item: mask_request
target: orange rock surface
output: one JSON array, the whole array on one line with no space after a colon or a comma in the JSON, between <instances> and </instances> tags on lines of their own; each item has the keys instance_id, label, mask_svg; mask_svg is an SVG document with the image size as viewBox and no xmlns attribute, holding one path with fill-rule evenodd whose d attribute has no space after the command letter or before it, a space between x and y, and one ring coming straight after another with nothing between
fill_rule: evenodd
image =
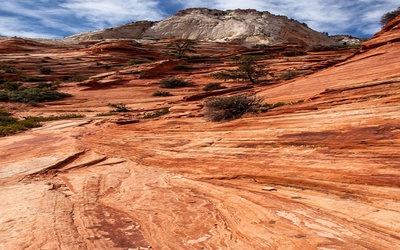
<instances>
[{"instance_id":1,"label":"orange rock surface","mask_svg":"<svg viewBox=\"0 0 400 250\"><path fill-rule=\"evenodd\" d=\"M400 34L398 29L387 28L365 44L362 52L355 55L353 51L310 52L305 56L291 57L276 56L261 61L276 77L290 69L303 72L301 76L289 81L275 80L244 88L245 82L230 81L223 83L229 90L203 95L202 87L207 83L219 81L210 77L211 73L234 67L228 56L253 52L236 45L199 43L197 53L210 57L186 64L186 68L168 67L177 63L162 54L164 42L142 45L69 44L45 45L24 57L18 52L2 52L2 63L12 63L24 74L36 75L43 63L55 73L44 77L54 79L74 73L91 78L78 84L74 80L61 84L60 90L73 94L71 98L34 107L21 104L2 103L3 108L14 111L17 116L61 114L67 112L87 114L85 118L47 122L43 127L0 139L0 249L288 249L396 249L400 242L400 65L399 61L400 43L391 39ZM255 94L270 103L281 101L294 102L261 114L249 114L238 120L219 123L210 122L203 115L205 97L212 95L231 95L236 93ZM170 90L172 97L152 97L160 79L176 76L195 82L193 86ZM95 114L109 111L108 103L125 103L132 112L102 117ZM145 114L169 106L171 113L157 118L142 119ZM129 66L125 64L131 58L154 58L154 62ZM117 125L117 120L136 120L133 124ZM44 56L50 57L49 62L40 62ZM157 72L145 77L141 72Z\"/></svg>"}]
</instances>

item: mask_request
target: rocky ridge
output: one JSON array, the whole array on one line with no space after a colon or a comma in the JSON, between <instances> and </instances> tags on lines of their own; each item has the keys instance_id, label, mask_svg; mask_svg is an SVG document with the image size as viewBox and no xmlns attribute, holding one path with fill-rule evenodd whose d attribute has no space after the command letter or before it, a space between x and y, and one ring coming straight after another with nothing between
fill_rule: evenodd
<instances>
[{"instance_id":1,"label":"rocky ridge","mask_svg":"<svg viewBox=\"0 0 400 250\"><path fill-rule=\"evenodd\" d=\"M183 10L172 16L158 22L137 22L109 29L80 34L65 38L68 40L88 40L111 39L142 39L153 40L181 38L217 42L226 42L233 41L247 45L264 44L268 45L282 43L292 43L306 46L319 45L331 45L336 43L327 36L311 29L307 25L288 18L284 16L280 16L274 15L266 11L262 12L254 10L232 10L224 11L201 8Z\"/></svg>"}]
</instances>

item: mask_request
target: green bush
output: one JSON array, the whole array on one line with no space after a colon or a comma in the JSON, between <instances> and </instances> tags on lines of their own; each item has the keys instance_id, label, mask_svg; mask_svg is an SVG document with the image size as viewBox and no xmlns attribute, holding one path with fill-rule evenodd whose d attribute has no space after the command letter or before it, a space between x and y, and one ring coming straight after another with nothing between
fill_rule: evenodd
<instances>
[{"instance_id":1,"label":"green bush","mask_svg":"<svg viewBox=\"0 0 400 250\"><path fill-rule=\"evenodd\" d=\"M162 108L162 109L154 111L154 112L146 114L143 118L145 119L149 119L158 117L168 114L170 112L169 109L170 108Z\"/></svg>"},{"instance_id":2,"label":"green bush","mask_svg":"<svg viewBox=\"0 0 400 250\"><path fill-rule=\"evenodd\" d=\"M221 83L210 83L206 85L203 89L205 91L211 91L221 89L225 89L226 87L221 85Z\"/></svg>"},{"instance_id":3,"label":"green bush","mask_svg":"<svg viewBox=\"0 0 400 250\"><path fill-rule=\"evenodd\" d=\"M211 76L216 79L225 81L230 80L246 79L246 75L242 72L240 72L236 70L225 70L227 71L222 71L214 73Z\"/></svg>"},{"instance_id":4,"label":"green bush","mask_svg":"<svg viewBox=\"0 0 400 250\"><path fill-rule=\"evenodd\" d=\"M6 74L7 73L18 73L18 71L14 66L6 64L1 64L0 66L0 70L4 70Z\"/></svg>"},{"instance_id":5,"label":"green bush","mask_svg":"<svg viewBox=\"0 0 400 250\"><path fill-rule=\"evenodd\" d=\"M167 78L169 79L165 79L161 80L160 85L161 88L179 88L191 86L193 84L190 82L186 81L182 79L172 78Z\"/></svg>"},{"instance_id":6,"label":"green bush","mask_svg":"<svg viewBox=\"0 0 400 250\"><path fill-rule=\"evenodd\" d=\"M126 104L122 103L109 103L108 106L114 109L110 112L128 112L132 111L130 109L126 107Z\"/></svg>"},{"instance_id":7,"label":"green bush","mask_svg":"<svg viewBox=\"0 0 400 250\"><path fill-rule=\"evenodd\" d=\"M72 95L65 93L61 93L53 89L48 88L46 87L42 88L36 87L31 87L33 88L28 88L17 90L12 91L8 91L2 94L0 94L0 100L4 101L15 102L21 102L25 103L34 102L40 102L53 101L63 99L67 97L70 97Z\"/></svg>"},{"instance_id":8,"label":"green bush","mask_svg":"<svg viewBox=\"0 0 400 250\"><path fill-rule=\"evenodd\" d=\"M171 96L173 95L169 92L165 91L157 91L153 93L153 96L158 97L166 97Z\"/></svg>"},{"instance_id":9,"label":"green bush","mask_svg":"<svg viewBox=\"0 0 400 250\"><path fill-rule=\"evenodd\" d=\"M7 81L5 82L0 85L0 89L6 90L7 91L11 91L18 90L22 85L22 83L20 82L11 81Z\"/></svg>"},{"instance_id":10,"label":"green bush","mask_svg":"<svg viewBox=\"0 0 400 250\"><path fill-rule=\"evenodd\" d=\"M78 114L65 114L63 115L58 116L54 116L44 117L40 116L34 117L36 116L31 116L25 117L25 121L26 120L34 122L42 122L60 120L71 119L84 118L85 116L86 115Z\"/></svg>"},{"instance_id":11,"label":"green bush","mask_svg":"<svg viewBox=\"0 0 400 250\"><path fill-rule=\"evenodd\" d=\"M281 79L287 80L292 79L302 74L302 72L294 71L290 70L280 76Z\"/></svg>"},{"instance_id":12,"label":"green bush","mask_svg":"<svg viewBox=\"0 0 400 250\"><path fill-rule=\"evenodd\" d=\"M242 95L235 95L237 96L223 97L217 97L211 98L205 102L206 111L205 115L212 121L217 121L230 120L240 118L244 113L252 111L253 107L259 106L261 101L259 98L253 97L249 97Z\"/></svg>"},{"instance_id":13,"label":"green bush","mask_svg":"<svg viewBox=\"0 0 400 250\"><path fill-rule=\"evenodd\" d=\"M42 125L39 123L34 121L28 120L19 120L15 118L12 117L10 113L0 110L0 137L11 135L17 133L17 132L26 130L30 128L40 127Z\"/></svg>"},{"instance_id":14,"label":"green bush","mask_svg":"<svg viewBox=\"0 0 400 250\"><path fill-rule=\"evenodd\" d=\"M137 65L141 64L153 62L151 60L147 59L131 59L128 63L128 65Z\"/></svg>"}]
</instances>

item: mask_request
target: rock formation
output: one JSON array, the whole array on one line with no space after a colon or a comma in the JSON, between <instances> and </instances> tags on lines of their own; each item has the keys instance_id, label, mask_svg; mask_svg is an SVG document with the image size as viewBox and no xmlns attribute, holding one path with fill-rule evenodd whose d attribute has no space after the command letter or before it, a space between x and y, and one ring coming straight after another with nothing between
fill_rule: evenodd
<instances>
[{"instance_id":1,"label":"rock formation","mask_svg":"<svg viewBox=\"0 0 400 250\"><path fill-rule=\"evenodd\" d=\"M274 15L266 11L262 12L254 10L232 10L226 11L214 10L199 8L201 9L189 9L183 10L172 16L158 22L138 22L104 30L75 35L66 39L81 40L114 39L124 38L156 40L163 39L180 38L219 42L233 41L248 45L263 44L291 43L298 44L305 46L320 45L331 45L336 43L327 36L311 29L306 24L295 21L284 16Z\"/></svg>"},{"instance_id":2,"label":"rock formation","mask_svg":"<svg viewBox=\"0 0 400 250\"><path fill-rule=\"evenodd\" d=\"M87 117L46 122L41 127L0 139L0 249L397 249L400 244L400 83L400 16L357 50L319 51L287 57L277 49L274 53L245 48L236 44L201 42L196 46L196 54L183 61L172 59L163 53L166 41L139 45L129 40L59 44L34 43L9 38L0 44L0 65L12 70L2 77L32 77L48 81L66 78L58 86L59 90L73 95L68 99L31 105L20 103L0 102L0 108L13 113L15 117L42 116L71 113L83 114ZM279 103L278 107L267 112L250 113L237 120L222 122L211 122L204 117L206 97L226 95L254 95L264 98L264 102ZM257 64L272 73L263 83L253 85L243 81L221 81L213 78L211 74L233 68L234 56L243 54L264 55ZM190 86L168 90L171 95L163 97L151 95L156 91L164 90L158 83L169 76L194 82ZM129 110L125 112L111 112L108 103L124 103ZM221 83L226 89L207 92L202 89L209 83ZM288 71L301 73L292 79L286 80L280 77ZM158 117L148 115L168 108L170 112ZM40 67L52 69L51 74L40 74ZM132 58L143 59L142 64L129 63ZM38 83L24 82L26 86ZM79 75L90 79L78 79Z\"/></svg>"}]
</instances>

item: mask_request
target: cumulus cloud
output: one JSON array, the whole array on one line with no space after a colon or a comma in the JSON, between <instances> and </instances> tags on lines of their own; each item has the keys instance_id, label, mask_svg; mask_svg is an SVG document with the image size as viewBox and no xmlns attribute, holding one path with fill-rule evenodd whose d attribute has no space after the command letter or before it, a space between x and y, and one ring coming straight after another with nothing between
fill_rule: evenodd
<instances>
[{"instance_id":1,"label":"cumulus cloud","mask_svg":"<svg viewBox=\"0 0 400 250\"><path fill-rule=\"evenodd\" d=\"M60 37L77 33L118 25L132 21L145 20L159 20L174 13L180 9L191 7L203 7L219 9L245 9L249 8L268 11L274 14L284 15L306 23L312 28L321 31L329 32L331 34L340 34L344 33L365 36L371 35L380 29L379 20L384 13L397 8L399 4L399 0L245 0L172 0L168 1L162 0L33 0L13 0L11 1L3 1L0 7L0 15L1 21L0 34L11 36L17 35L21 36Z\"/></svg>"},{"instance_id":2,"label":"cumulus cloud","mask_svg":"<svg viewBox=\"0 0 400 250\"><path fill-rule=\"evenodd\" d=\"M69 11L78 17L89 21L93 24L100 27L106 25L114 25L129 20L160 20L164 16L158 5L158 1L150 0L115 0L111 1L107 0L69 0L59 5Z\"/></svg>"},{"instance_id":3,"label":"cumulus cloud","mask_svg":"<svg viewBox=\"0 0 400 250\"><path fill-rule=\"evenodd\" d=\"M141 20L159 20L166 16L159 6L159 2L155 0L52 0L37 0L33 1L29 0L14 0L5 2L0 5L0 16L5 22L1 22L0 34L10 36L19 35L17 36L30 37L35 36L48 33L48 37L59 37L76 33L122 24L130 21ZM36 28L36 32L31 31Z\"/></svg>"}]
</instances>

